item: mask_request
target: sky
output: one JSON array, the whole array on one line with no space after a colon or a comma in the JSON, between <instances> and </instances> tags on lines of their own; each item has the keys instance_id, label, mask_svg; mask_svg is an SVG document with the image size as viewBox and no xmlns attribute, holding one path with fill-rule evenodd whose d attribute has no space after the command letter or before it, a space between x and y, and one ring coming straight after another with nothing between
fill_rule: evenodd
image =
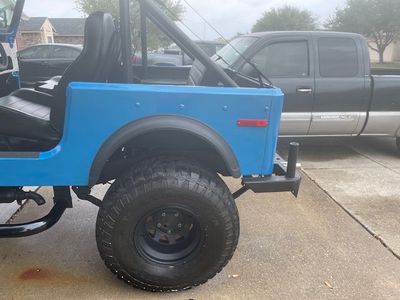
<instances>
[{"instance_id":1,"label":"sky","mask_svg":"<svg viewBox=\"0 0 400 300\"><path fill-rule=\"evenodd\" d=\"M239 32L244 33L250 32L252 27L258 18L260 18L265 11L272 8L278 8L287 5L295 6L302 9L310 10L314 16L318 18L321 25L329 16L333 14L336 8L342 7L347 0L252 0L185 0L191 5L217 29L220 31L225 38L230 38ZM37 16L58 17L82 17L82 13L76 10L75 0L64 0L60 1L50 0L27 0L25 6L25 14L31 17ZM187 7L183 22L202 39L214 39L219 36L205 25L203 21L189 8ZM180 1L185 5L184 1Z\"/></svg>"}]
</instances>

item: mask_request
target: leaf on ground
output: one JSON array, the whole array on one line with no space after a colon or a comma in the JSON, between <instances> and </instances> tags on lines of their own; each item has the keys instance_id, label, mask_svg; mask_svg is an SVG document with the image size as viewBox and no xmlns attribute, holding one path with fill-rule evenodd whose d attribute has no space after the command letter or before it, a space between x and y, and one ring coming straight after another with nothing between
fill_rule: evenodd
<instances>
[{"instance_id":1,"label":"leaf on ground","mask_svg":"<svg viewBox=\"0 0 400 300\"><path fill-rule=\"evenodd\" d=\"M324 283L328 288L333 289L333 286L327 281L324 282Z\"/></svg>"}]
</instances>

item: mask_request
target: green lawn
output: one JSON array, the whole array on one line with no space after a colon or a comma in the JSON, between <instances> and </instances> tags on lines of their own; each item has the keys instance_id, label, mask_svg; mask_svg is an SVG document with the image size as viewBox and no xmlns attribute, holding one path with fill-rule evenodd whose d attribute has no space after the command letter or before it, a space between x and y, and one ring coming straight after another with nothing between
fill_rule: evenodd
<instances>
[{"instance_id":1,"label":"green lawn","mask_svg":"<svg viewBox=\"0 0 400 300\"><path fill-rule=\"evenodd\" d=\"M400 62L392 62L388 63L381 64L377 63L372 63L372 68L375 69L379 68L380 69L400 69Z\"/></svg>"}]
</instances>

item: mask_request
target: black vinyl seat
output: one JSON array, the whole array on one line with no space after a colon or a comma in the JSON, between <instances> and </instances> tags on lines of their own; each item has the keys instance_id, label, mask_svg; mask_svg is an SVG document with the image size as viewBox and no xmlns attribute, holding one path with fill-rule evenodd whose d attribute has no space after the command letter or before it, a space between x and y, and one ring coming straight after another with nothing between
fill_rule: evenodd
<instances>
[{"instance_id":1,"label":"black vinyl seat","mask_svg":"<svg viewBox=\"0 0 400 300\"><path fill-rule=\"evenodd\" d=\"M106 82L110 80L113 73L120 65L120 40L111 15L101 12L97 12L90 15L87 20L85 26L85 43L81 54L68 68L63 75L53 96L48 94L26 89L20 89L5 97L0 98L0 136L11 138L35 140L39 143L55 146L62 136L64 124L66 97L66 91L68 84L74 81L87 82Z\"/></svg>"}]
</instances>

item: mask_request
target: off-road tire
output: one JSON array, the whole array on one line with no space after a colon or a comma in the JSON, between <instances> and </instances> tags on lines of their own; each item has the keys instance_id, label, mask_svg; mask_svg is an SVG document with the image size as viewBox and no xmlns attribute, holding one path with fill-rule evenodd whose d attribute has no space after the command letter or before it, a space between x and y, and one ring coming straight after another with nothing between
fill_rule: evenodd
<instances>
[{"instance_id":1,"label":"off-road tire","mask_svg":"<svg viewBox=\"0 0 400 300\"><path fill-rule=\"evenodd\" d=\"M130 171L119 178L113 183L104 198L103 207L99 210L96 227L96 236L99 252L107 267L120 279L136 288L156 292L176 291L185 290L204 283L213 277L223 269L232 257L237 246L239 235L239 219L238 212L230 191L219 176L201 167L197 163L187 159L168 157L157 157L141 162ZM199 229L199 240L192 255L173 262L161 263L146 256L136 241L146 238L148 233L142 233L138 239L135 232L140 231L142 219L150 212L165 207L181 207L191 213L198 223L191 226Z\"/></svg>"}]
</instances>

